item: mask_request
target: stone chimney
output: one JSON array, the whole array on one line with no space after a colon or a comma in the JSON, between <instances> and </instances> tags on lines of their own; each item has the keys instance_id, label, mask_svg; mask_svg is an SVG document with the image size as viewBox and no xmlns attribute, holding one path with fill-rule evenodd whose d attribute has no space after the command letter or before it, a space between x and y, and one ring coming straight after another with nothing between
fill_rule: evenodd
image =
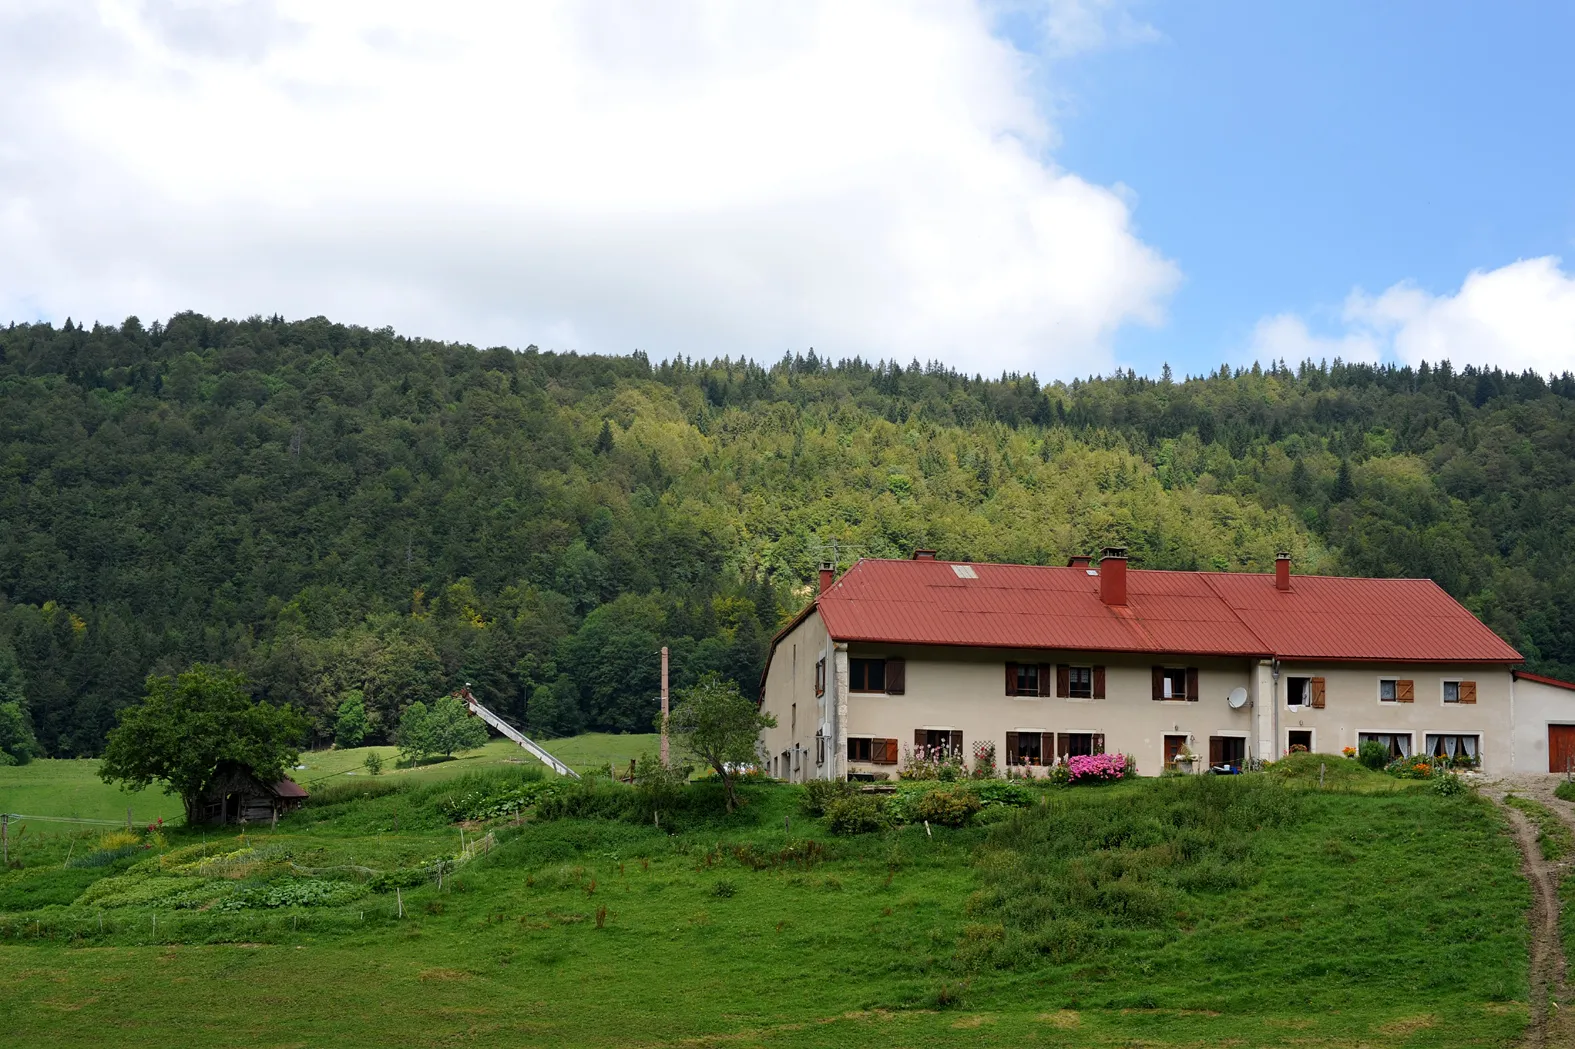
<instances>
[{"instance_id":1,"label":"stone chimney","mask_svg":"<svg viewBox=\"0 0 1575 1049\"><path fill-rule=\"evenodd\" d=\"M1127 550L1123 547L1107 547L1102 550L1099 563L1100 598L1106 604L1112 606L1125 606L1127 602Z\"/></svg>"},{"instance_id":2,"label":"stone chimney","mask_svg":"<svg viewBox=\"0 0 1575 1049\"><path fill-rule=\"evenodd\" d=\"M834 583L836 575L836 565L831 562L821 562L819 569L819 578L818 593L825 593Z\"/></svg>"},{"instance_id":3,"label":"stone chimney","mask_svg":"<svg viewBox=\"0 0 1575 1049\"><path fill-rule=\"evenodd\" d=\"M1275 570L1275 584L1278 591L1286 592L1290 591L1291 567L1291 553L1284 551L1276 553Z\"/></svg>"},{"instance_id":4,"label":"stone chimney","mask_svg":"<svg viewBox=\"0 0 1575 1049\"><path fill-rule=\"evenodd\" d=\"M937 551L933 549L919 548L913 552L912 559L915 560L933 561L937 559Z\"/></svg>"}]
</instances>

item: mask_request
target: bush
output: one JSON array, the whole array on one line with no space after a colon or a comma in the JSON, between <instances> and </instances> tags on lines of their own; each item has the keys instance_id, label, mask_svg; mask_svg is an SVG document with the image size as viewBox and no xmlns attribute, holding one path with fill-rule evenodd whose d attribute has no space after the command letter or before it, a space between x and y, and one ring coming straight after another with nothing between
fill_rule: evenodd
<instances>
[{"instance_id":1,"label":"bush","mask_svg":"<svg viewBox=\"0 0 1575 1049\"><path fill-rule=\"evenodd\" d=\"M1073 757L1067 761L1068 781L1073 784L1117 781L1136 774L1136 766L1132 759L1122 754L1099 754Z\"/></svg>"},{"instance_id":2,"label":"bush","mask_svg":"<svg viewBox=\"0 0 1575 1049\"><path fill-rule=\"evenodd\" d=\"M382 759L376 751L370 751L364 761L364 767L369 775L376 776L381 773L383 766Z\"/></svg>"},{"instance_id":3,"label":"bush","mask_svg":"<svg viewBox=\"0 0 1575 1049\"><path fill-rule=\"evenodd\" d=\"M960 827L967 823L983 805L974 791L960 789L929 791L921 797L917 806L917 814L920 819L945 826Z\"/></svg>"},{"instance_id":4,"label":"bush","mask_svg":"<svg viewBox=\"0 0 1575 1049\"><path fill-rule=\"evenodd\" d=\"M842 780L817 780L804 783L804 793L801 805L806 814L817 817L824 815L829 804L839 799L849 797L857 792L853 784Z\"/></svg>"},{"instance_id":5,"label":"bush","mask_svg":"<svg viewBox=\"0 0 1575 1049\"><path fill-rule=\"evenodd\" d=\"M1563 781L1558 784L1554 792L1556 797L1566 801L1575 802L1575 782Z\"/></svg>"},{"instance_id":6,"label":"bush","mask_svg":"<svg viewBox=\"0 0 1575 1049\"><path fill-rule=\"evenodd\" d=\"M1401 779L1423 780L1432 778L1434 771L1434 763L1429 757L1422 755L1411 755L1397 759L1389 764L1386 769L1389 774Z\"/></svg>"},{"instance_id":7,"label":"bush","mask_svg":"<svg viewBox=\"0 0 1575 1049\"><path fill-rule=\"evenodd\" d=\"M1436 777L1431 786L1434 793L1446 796L1454 796L1466 793L1468 789L1459 776L1452 773L1444 773Z\"/></svg>"},{"instance_id":8,"label":"bush","mask_svg":"<svg viewBox=\"0 0 1575 1049\"><path fill-rule=\"evenodd\" d=\"M622 819L635 814L636 802L634 792L630 787L605 779L588 777L568 784L542 797L537 808L538 817L546 820L569 819Z\"/></svg>"},{"instance_id":9,"label":"bush","mask_svg":"<svg viewBox=\"0 0 1575 1049\"><path fill-rule=\"evenodd\" d=\"M1390 762L1390 753L1388 748L1383 744L1373 740L1368 740L1359 747L1357 754L1357 760L1366 767L1375 771L1383 771Z\"/></svg>"},{"instance_id":10,"label":"bush","mask_svg":"<svg viewBox=\"0 0 1575 1049\"><path fill-rule=\"evenodd\" d=\"M1024 806L1034 803L1035 792L1019 781L992 780L979 783L972 789L986 809L993 806Z\"/></svg>"},{"instance_id":11,"label":"bush","mask_svg":"<svg viewBox=\"0 0 1575 1049\"><path fill-rule=\"evenodd\" d=\"M840 835L854 835L882 830L887 824L884 806L878 798L856 794L835 799L825 806L825 817L831 832Z\"/></svg>"}]
</instances>

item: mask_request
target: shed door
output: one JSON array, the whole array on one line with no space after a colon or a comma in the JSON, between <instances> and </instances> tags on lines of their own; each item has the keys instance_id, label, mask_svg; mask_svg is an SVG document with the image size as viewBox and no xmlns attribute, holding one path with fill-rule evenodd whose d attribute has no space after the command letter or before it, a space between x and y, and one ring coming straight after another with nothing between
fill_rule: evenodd
<instances>
[{"instance_id":1,"label":"shed door","mask_svg":"<svg viewBox=\"0 0 1575 1049\"><path fill-rule=\"evenodd\" d=\"M1564 773L1567 768L1575 768L1575 725L1548 725L1549 773Z\"/></svg>"}]
</instances>

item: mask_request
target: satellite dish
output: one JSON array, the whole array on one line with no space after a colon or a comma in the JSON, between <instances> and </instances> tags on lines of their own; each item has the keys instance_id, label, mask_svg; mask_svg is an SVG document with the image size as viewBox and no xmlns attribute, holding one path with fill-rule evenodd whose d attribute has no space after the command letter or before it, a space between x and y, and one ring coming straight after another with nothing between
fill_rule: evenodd
<instances>
[{"instance_id":1,"label":"satellite dish","mask_svg":"<svg viewBox=\"0 0 1575 1049\"><path fill-rule=\"evenodd\" d=\"M1227 703L1231 709L1239 709L1246 705L1248 698L1248 693L1246 689L1238 686L1229 693L1227 699Z\"/></svg>"}]
</instances>

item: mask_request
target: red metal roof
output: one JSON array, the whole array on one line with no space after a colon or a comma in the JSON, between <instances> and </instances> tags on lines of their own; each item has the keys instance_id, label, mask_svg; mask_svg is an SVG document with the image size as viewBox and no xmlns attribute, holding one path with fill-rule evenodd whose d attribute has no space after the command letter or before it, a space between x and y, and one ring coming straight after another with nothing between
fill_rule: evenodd
<instances>
[{"instance_id":1,"label":"red metal roof","mask_svg":"<svg viewBox=\"0 0 1575 1049\"><path fill-rule=\"evenodd\" d=\"M860 560L815 602L831 636L842 641L1090 651L1141 652L1315 660L1382 660L1398 662L1520 662L1521 656L1431 581L1294 576L1289 593L1276 589L1273 575L1128 570L1128 605L1114 608L1100 601L1097 575L1082 567L969 564L972 576L953 570L956 563L924 560Z\"/></svg>"},{"instance_id":2,"label":"red metal roof","mask_svg":"<svg viewBox=\"0 0 1575 1049\"><path fill-rule=\"evenodd\" d=\"M1568 682L1554 678L1521 670L1517 670L1512 672L1516 679L1526 680L1567 690L1575 691L1575 683Z\"/></svg>"},{"instance_id":3,"label":"red metal roof","mask_svg":"<svg viewBox=\"0 0 1575 1049\"><path fill-rule=\"evenodd\" d=\"M283 798L309 798L308 792L302 787L289 778L285 778L272 785L272 790L276 796Z\"/></svg>"}]
</instances>

